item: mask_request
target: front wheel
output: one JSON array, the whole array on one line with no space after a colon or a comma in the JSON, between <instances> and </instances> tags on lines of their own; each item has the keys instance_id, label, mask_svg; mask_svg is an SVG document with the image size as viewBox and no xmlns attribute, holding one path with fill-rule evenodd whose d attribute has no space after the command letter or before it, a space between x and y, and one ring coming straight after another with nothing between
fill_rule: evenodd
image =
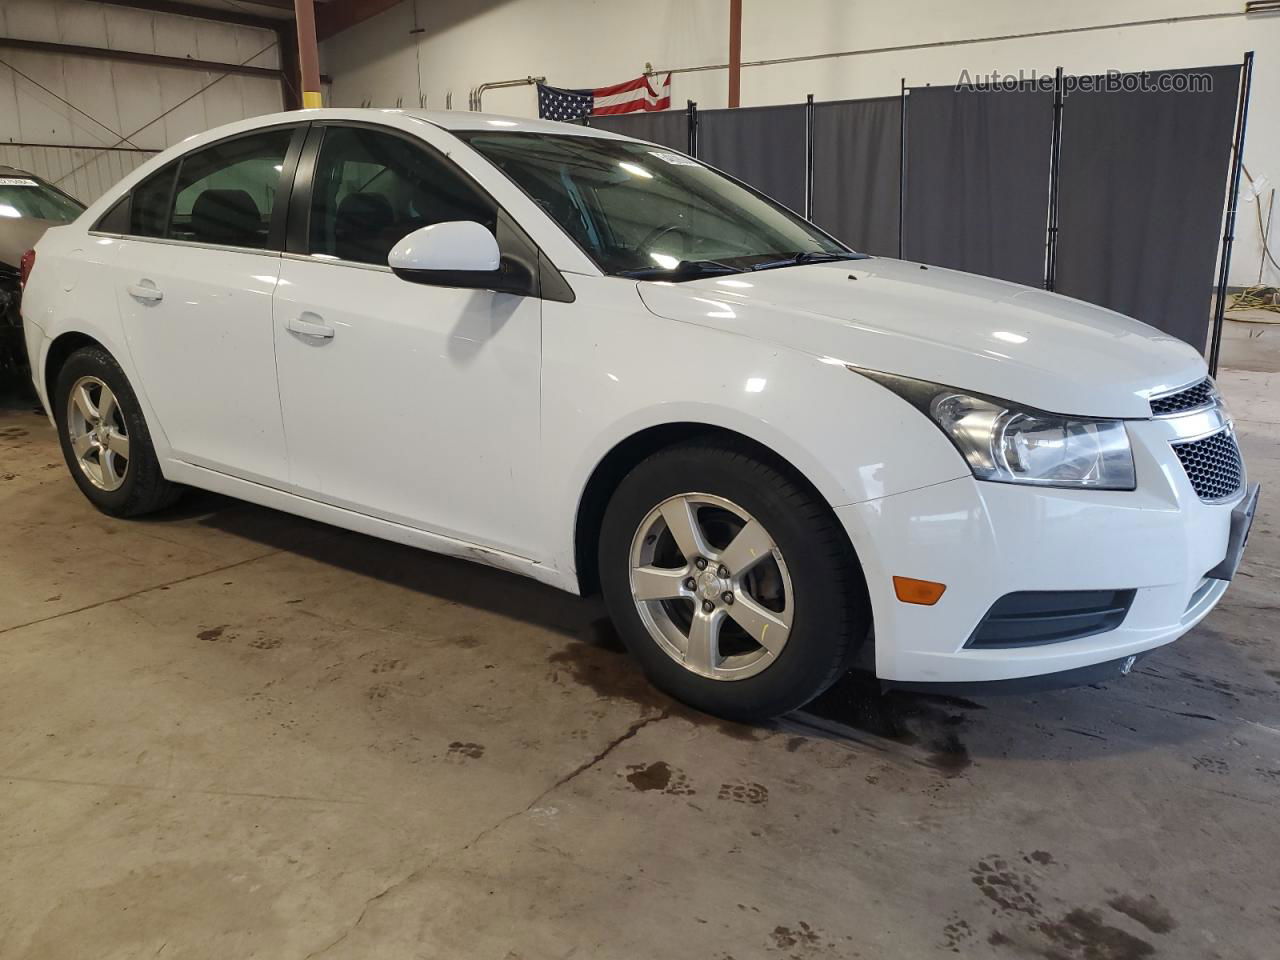
<instances>
[{"instance_id":1,"label":"front wheel","mask_svg":"<svg viewBox=\"0 0 1280 960\"><path fill-rule=\"evenodd\" d=\"M712 714L736 720L760 720L795 709L821 693L845 670L869 626L869 606L857 561L834 515L816 493L779 467L731 443L701 441L668 448L643 461L622 481L607 508L600 543L599 568L606 603L623 639L656 686L685 703Z\"/></svg>"}]
</instances>

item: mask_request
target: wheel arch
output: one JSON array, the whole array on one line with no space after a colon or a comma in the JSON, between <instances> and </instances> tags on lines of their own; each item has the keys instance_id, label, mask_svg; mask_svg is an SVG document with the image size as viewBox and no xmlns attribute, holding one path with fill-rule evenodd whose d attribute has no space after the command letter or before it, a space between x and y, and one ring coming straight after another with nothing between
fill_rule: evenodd
<instances>
[{"instance_id":1,"label":"wheel arch","mask_svg":"<svg viewBox=\"0 0 1280 960\"><path fill-rule=\"evenodd\" d=\"M97 347L109 353L110 349L99 340L81 331L68 331L60 334L51 341L44 355L43 368L40 373L50 415L54 414L54 388L59 373L66 362L76 351L85 347Z\"/></svg>"},{"instance_id":2,"label":"wheel arch","mask_svg":"<svg viewBox=\"0 0 1280 960\"><path fill-rule=\"evenodd\" d=\"M726 442L745 451L787 474L817 497L835 517L832 502L799 468L764 443L736 430L706 423L683 421L651 426L638 430L616 443L598 462L588 478L578 502L574 530L574 560L579 593L587 595L599 592L598 543L605 512L614 490L629 471L652 454L671 446L697 439ZM856 549L841 524L837 521L851 561L865 589L865 576Z\"/></svg>"}]
</instances>

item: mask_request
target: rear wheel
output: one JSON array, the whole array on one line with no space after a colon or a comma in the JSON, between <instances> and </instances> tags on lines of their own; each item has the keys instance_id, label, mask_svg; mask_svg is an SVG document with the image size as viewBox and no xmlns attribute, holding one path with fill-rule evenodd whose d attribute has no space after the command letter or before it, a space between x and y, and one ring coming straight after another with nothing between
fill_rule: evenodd
<instances>
[{"instance_id":1,"label":"rear wheel","mask_svg":"<svg viewBox=\"0 0 1280 960\"><path fill-rule=\"evenodd\" d=\"M672 447L643 460L620 484L606 511L600 545L599 567L604 596L621 635L657 687L700 710L738 720L761 719L795 709L822 692L845 670L868 628L868 605L858 565L834 515L815 493L785 471L732 444L703 441Z\"/></svg>"},{"instance_id":2,"label":"rear wheel","mask_svg":"<svg viewBox=\"0 0 1280 960\"><path fill-rule=\"evenodd\" d=\"M65 460L82 493L101 511L119 517L142 515L168 505L178 498L181 489L163 478L138 401L122 370L111 355L99 347L84 347L71 355L58 373L53 398L55 416Z\"/></svg>"}]
</instances>

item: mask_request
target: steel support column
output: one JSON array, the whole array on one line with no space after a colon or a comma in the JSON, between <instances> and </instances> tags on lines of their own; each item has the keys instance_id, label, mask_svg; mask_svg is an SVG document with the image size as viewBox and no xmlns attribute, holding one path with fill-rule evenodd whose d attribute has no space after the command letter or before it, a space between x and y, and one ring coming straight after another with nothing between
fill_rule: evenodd
<instances>
[{"instance_id":1,"label":"steel support column","mask_svg":"<svg viewBox=\"0 0 1280 960\"><path fill-rule=\"evenodd\" d=\"M742 0L730 0L729 21L729 66L728 89L728 107L735 108L740 107L740 82L742 61L741 52L742 10Z\"/></svg>"},{"instance_id":2,"label":"steel support column","mask_svg":"<svg viewBox=\"0 0 1280 960\"><path fill-rule=\"evenodd\" d=\"M314 0L294 0L299 70L301 90L301 104L303 108L317 108L322 106L322 101L316 32Z\"/></svg>"}]
</instances>

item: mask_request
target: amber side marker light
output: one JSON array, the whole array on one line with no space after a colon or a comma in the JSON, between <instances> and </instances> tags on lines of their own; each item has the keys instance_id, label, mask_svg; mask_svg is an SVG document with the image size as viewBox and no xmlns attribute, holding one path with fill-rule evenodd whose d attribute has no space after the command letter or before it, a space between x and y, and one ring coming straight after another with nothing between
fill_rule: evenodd
<instances>
[{"instance_id":1,"label":"amber side marker light","mask_svg":"<svg viewBox=\"0 0 1280 960\"><path fill-rule=\"evenodd\" d=\"M922 605L934 605L942 596L946 589L946 585L936 582L905 577L893 576L892 579L896 596L900 602Z\"/></svg>"}]
</instances>

